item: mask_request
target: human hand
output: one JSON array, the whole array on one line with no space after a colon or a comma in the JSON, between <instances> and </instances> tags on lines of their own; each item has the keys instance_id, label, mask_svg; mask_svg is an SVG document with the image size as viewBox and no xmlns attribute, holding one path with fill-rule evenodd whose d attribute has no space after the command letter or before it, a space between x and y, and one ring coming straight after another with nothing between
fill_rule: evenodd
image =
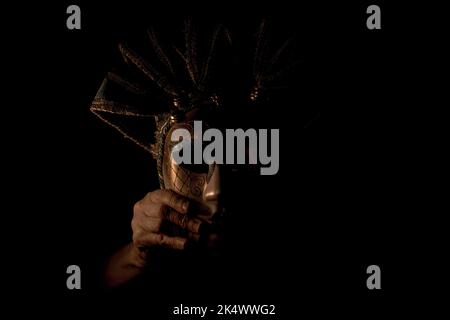
<instances>
[{"instance_id":1,"label":"human hand","mask_svg":"<svg viewBox=\"0 0 450 320\"><path fill-rule=\"evenodd\" d=\"M173 224L184 230L187 230L192 238L198 238L201 222L199 219L193 218L188 216L189 204L189 200L171 190L163 189L159 189L148 193L143 199L135 203L133 217L131 224L133 232L133 244L141 252L146 252L148 248L155 247L164 247L179 250L185 249L189 237L175 236L171 236L165 233L162 228L163 224L168 222Z\"/></svg>"}]
</instances>

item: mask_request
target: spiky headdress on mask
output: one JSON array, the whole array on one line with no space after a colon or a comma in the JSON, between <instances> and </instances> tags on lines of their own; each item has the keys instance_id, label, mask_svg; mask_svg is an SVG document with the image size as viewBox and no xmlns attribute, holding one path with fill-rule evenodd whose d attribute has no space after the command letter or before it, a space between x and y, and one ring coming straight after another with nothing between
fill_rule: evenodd
<instances>
[{"instance_id":1,"label":"spiky headdress on mask","mask_svg":"<svg viewBox=\"0 0 450 320\"><path fill-rule=\"evenodd\" d=\"M223 74L233 69L239 54L234 53L231 34L223 25L215 26L201 48L199 38L192 21L189 19L185 21L183 50L172 43L162 42L157 33L151 28L147 32L151 49L145 57L125 44L120 44L119 49L125 63L117 71L108 73L92 103L90 110L102 120L121 132L124 136L154 155L160 170L163 141L172 123L183 114L195 108L224 108L225 87L232 87L233 83L225 84L222 78L231 78ZM256 34L256 38L251 71L247 76L250 80L245 99L252 104L256 104L268 98L272 84L297 63L280 64L280 58L291 43L291 38L275 51L270 52L266 21L264 19ZM157 139L149 131L152 127Z\"/></svg>"}]
</instances>

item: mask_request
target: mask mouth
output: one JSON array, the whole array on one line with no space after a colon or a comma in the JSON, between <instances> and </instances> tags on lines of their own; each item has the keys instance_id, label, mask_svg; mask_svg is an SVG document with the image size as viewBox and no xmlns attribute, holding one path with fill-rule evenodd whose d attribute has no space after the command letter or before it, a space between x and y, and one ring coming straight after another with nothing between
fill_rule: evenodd
<instances>
[{"instance_id":1,"label":"mask mouth","mask_svg":"<svg viewBox=\"0 0 450 320\"><path fill-rule=\"evenodd\" d=\"M222 225L222 224L226 218L227 214L225 209L221 209L221 210L211 215L198 215L197 217L208 224L212 226L218 226Z\"/></svg>"},{"instance_id":2,"label":"mask mouth","mask_svg":"<svg viewBox=\"0 0 450 320\"><path fill-rule=\"evenodd\" d=\"M193 217L197 218L210 225L217 224L226 216L226 209L217 201L213 201L205 203L196 201L192 201L190 208L191 213Z\"/></svg>"},{"instance_id":3,"label":"mask mouth","mask_svg":"<svg viewBox=\"0 0 450 320\"><path fill-rule=\"evenodd\" d=\"M215 213L212 218L212 225L218 226L222 225L228 215L228 210L227 212L226 208L222 207L220 211Z\"/></svg>"}]
</instances>

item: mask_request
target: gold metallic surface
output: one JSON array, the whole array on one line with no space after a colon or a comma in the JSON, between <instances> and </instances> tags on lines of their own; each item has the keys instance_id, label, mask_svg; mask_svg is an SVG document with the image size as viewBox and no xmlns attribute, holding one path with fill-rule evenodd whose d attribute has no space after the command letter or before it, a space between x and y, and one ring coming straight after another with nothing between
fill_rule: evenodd
<instances>
[{"instance_id":1,"label":"gold metallic surface","mask_svg":"<svg viewBox=\"0 0 450 320\"><path fill-rule=\"evenodd\" d=\"M162 168L165 187L174 191L188 198L194 203L193 207L196 212L192 213L203 221L211 222L214 215L220 211L219 203L221 192L220 165L202 165L205 171L197 172L189 169L189 165L177 164L172 155L172 149L177 144L171 141L171 133L178 128L183 128L189 130L193 138L193 127L188 123L177 123L169 131L167 135L164 147L163 164Z\"/></svg>"}]
</instances>

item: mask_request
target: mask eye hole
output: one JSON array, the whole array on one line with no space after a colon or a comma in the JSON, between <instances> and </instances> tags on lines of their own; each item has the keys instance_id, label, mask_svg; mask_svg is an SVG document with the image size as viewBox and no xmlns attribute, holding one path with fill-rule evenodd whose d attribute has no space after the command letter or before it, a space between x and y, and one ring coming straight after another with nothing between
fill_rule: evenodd
<instances>
[{"instance_id":1,"label":"mask eye hole","mask_svg":"<svg viewBox=\"0 0 450 320\"><path fill-rule=\"evenodd\" d=\"M235 165L231 165L225 166L227 172L232 175L235 176L246 176L259 175L260 170L260 166L256 164L251 164L241 165L233 164Z\"/></svg>"},{"instance_id":2,"label":"mask eye hole","mask_svg":"<svg viewBox=\"0 0 450 320\"><path fill-rule=\"evenodd\" d=\"M182 168L189 171L202 174L207 174L209 171L209 165L205 164L187 164L183 163L179 165Z\"/></svg>"}]
</instances>

